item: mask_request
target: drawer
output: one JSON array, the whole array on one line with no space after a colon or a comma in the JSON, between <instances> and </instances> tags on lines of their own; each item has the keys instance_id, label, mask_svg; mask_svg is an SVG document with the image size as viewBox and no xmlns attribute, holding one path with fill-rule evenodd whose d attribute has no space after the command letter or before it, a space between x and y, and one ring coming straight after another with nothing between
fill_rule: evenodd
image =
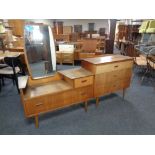
<instances>
[{"instance_id":1,"label":"drawer","mask_svg":"<svg viewBox=\"0 0 155 155\"><path fill-rule=\"evenodd\" d=\"M26 112L28 115L32 115L41 113L47 110L48 108L47 102L45 101L47 101L46 98L42 97L44 98L39 98L31 99L27 101L26 102L25 104Z\"/></svg>"},{"instance_id":2,"label":"drawer","mask_svg":"<svg viewBox=\"0 0 155 155\"><path fill-rule=\"evenodd\" d=\"M93 86L88 86L90 87L84 87L77 89L76 94L76 98L77 102L82 102L89 99L93 97Z\"/></svg>"},{"instance_id":3,"label":"drawer","mask_svg":"<svg viewBox=\"0 0 155 155\"><path fill-rule=\"evenodd\" d=\"M131 77L132 73L132 69L128 68L130 69L125 69L114 71L104 73L98 74L95 75L95 85L103 85L110 82L114 82L120 80L126 79Z\"/></svg>"},{"instance_id":4,"label":"drawer","mask_svg":"<svg viewBox=\"0 0 155 155\"><path fill-rule=\"evenodd\" d=\"M74 58L74 54L72 53L63 53L62 56L63 59L73 59Z\"/></svg>"},{"instance_id":5,"label":"drawer","mask_svg":"<svg viewBox=\"0 0 155 155\"><path fill-rule=\"evenodd\" d=\"M97 96L101 96L105 94L111 93L116 91L119 90L129 87L130 83L130 78L122 80L115 81L117 82L106 83L103 85L99 85L101 86L95 85L94 88L94 95Z\"/></svg>"},{"instance_id":6,"label":"drawer","mask_svg":"<svg viewBox=\"0 0 155 155\"><path fill-rule=\"evenodd\" d=\"M132 68L133 62L134 61L123 61L125 62L120 62L109 64L105 64L97 65L96 68L96 74L98 74L108 72L115 71L123 69Z\"/></svg>"},{"instance_id":7,"label":"drawer","mask_svg":"<svg viewBox=\"0 0 155 155\"><path fill-rule=\"evenodd\" d=\"M77 98L76 97L77 95L75 90L70 90L68 91L59 93L54 95L50 95L47 97L48 103L48 109L52 111L53 110L61 108L66 107L75 103L76 103Z\"/></svg>"},{"instance_id":8,"label":"drawer","mask_svg":"<svg viewBox=\"0 0 155 155\"><path fill-rule=\"evenodd\" d=\"M93 83L93 76L87 76L89 77L85 77L77 79L74 80L74 87L77 88L86 86L94 84Z\"/></svg>"}]
</instances>

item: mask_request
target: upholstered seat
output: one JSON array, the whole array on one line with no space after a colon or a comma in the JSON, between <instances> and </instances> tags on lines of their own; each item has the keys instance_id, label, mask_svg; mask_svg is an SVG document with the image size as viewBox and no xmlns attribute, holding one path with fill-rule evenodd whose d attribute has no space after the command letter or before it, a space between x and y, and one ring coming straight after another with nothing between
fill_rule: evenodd
<instances>
[{"instance_id":1,"label":"upholstered seat","mask_svg":"<svg viewBox=\"0 0 155 155\"><path fill-rule=\"evenodd\" d=\"M6 75L13 75L14 74L13 69L12 67L7 67L0 69L0 74L3 75L1 74ZM21 72L20 71L19 67L15 67L15 72L17 73Z\"/></svg>"},{"instance_id":2,"label":"upholstered seat","mask_svg":"<svg viewBox=\"0 0 155 155\"><path fill-rule=\"evenodd\" d=\"M9 66L5 64L0 64L0 69L7 67Z\"/></svg>"}]
</instances>

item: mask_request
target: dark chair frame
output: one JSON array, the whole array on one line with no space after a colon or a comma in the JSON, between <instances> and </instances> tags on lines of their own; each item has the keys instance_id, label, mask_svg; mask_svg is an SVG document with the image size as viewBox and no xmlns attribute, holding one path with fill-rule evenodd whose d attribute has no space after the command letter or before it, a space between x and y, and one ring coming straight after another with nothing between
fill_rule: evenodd
<instances>
[{"instance_id":1,"label":"dark chair frame","mask_svg":"<svg viewBox=\"0 0 155 155\"><path fill-rule=\"evenodd\" d=\"M6 57L4 58L4 62L10 67L12 67L13 73L12 75L5 74L1 74L0 77L1 75L1 79L6 78L11 78L13 80L13 84L16 84L16 86L19 94L18 82L18 78L17 74L25 75L24 67L22 63L21 64L20 55L17 57ZM19 67L20 71L19 73L16 73L15 68L18 67ZM1 87L1 83L0 81L0 85ZM3 83L4 85L4 80Z\"/></svg>"}]
</instances>

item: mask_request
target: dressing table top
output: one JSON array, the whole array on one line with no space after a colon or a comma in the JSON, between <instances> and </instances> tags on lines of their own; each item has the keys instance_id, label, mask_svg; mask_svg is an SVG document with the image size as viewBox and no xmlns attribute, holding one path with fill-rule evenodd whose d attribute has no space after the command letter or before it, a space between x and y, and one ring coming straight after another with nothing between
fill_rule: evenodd
<instances>
[{"instance_id":1,"label":"dressing table top","mask_svg":"<svg viewBox=\"0 0 155 155\"><path fill-rule=\"evenodd\" d=\"M94 75L93 74L93 73L83 68L78 68L74 69L70 69L62 71L59 71L59 73L71 79L75 79L85 77Z\"/></svg>"},{"instance_id":2,"label":"dressing table top","mask_svg":"<svg viewBox=\"0 0 155 155\"><path fill-rule=\"evenodd\" d=\"M72 86L70 85L66 82L62 80L57 80L59 81L48 82L50 83L45 83L42 85L35 86L33 87L29 87L27 88L25 93L24 94L24 98L30 98L39 97L45 95L58 93L64 91L66 91L72 89Z\"/></svg>"}]
</instances>

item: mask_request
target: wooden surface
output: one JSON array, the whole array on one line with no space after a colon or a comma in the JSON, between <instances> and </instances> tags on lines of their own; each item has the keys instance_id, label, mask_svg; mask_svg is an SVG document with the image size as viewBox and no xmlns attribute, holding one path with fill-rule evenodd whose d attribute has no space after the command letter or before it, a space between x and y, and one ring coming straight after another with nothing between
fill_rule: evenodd
<instances>
[{"instance_id":1,"label":"wooden surface","mask_svg":"<svg viewBox=\"0 0 155 155\"><path fill-rule=\"evenodd\" d=\"M101 57L89 58L83 60L91 63L94 64L98 65L96 64L101 64L105 63L103 64L107 63L120 62L128 60L132 60L132 58L127 56L117 55L111 54L113 55L107 55L109 56L106 55Z\"/></svg>"},{"instance_id":2,"label":"wooden surface","mask_svg":"<svg viewBox=\"0 0 155 155\"><path fill-rule=\"evenodd\" d=\"M103 57L86 59L82 61L82 66L86 69L90 71L95 74L94 79L94 97L96 97L98 99L99 96L102 96L106 94L114 92L118 90L123 90L124 93L126 91L124 90L130 86L130 84L132 73L133 60L132 58L120 55L112 55L110 56L105 56ZM97 100L96 104L98 104L98 102Z\"/></svg>"},{"instance_id":3,"label":"wooden surface","mask_svg":"<svg viewBox=\"0 0 155 155\"><path fill-rule=\"evenodd\" d=\"M37 128L39 124L38 119L38 115L66 107L83 102L85 106L85 111L87 111L87 101L92 98L96 98L96 104L99 105L99 97L105 94L114 92L121 89L123 90L123 94L124 96L125 89L129 87L132 73L132 66L133 62L132 58L116 55L111 55L109 56L105 56L100 59L100 58L87 59L82 61L83 68L79 68L66 70L57 72L56 75L50 77L37 79L31 79L29 76L27 88L23 89L20 89L22 102L24 107L24 110L26 117L35 117L36 126ZM23 88L25 87L25 82L23 82L20 87Z\"/></svg>"},{"instance_id":4,"label":"wooden surface","mask_svg":"<svg viewBox=\"0 0 155 155\"><path fill-rule=\"evenodd\" d=\"M13 47L11 48L5 48L5 50L8 50L12 52L24 52L24 47Z\"/></svg>"},{"instance_id":5,"label":"wooden surface","mask_svg":"<svg viewBox=\"0 0 155 155\"><path fill-rule=\"evenodd\" d=\"M10 19L8 20L9 26L11 26L13 29L13 35L19 36L23 36L24 34L24 25L25 21L21 19Z\"/></svg>"},{"instance_id":6,"label":"wooden surface","mask_svg":"<svg viewBox=\"0 0 155 155\"><path fill-rule=\"evenodd\" d=\"M33 87L31 87L27 88L26 92L25 93L25 98L32 98L45 95L59 93L57 92L62 92L73 88L66 82L62 80L58 80L60 81L55 81L44 84L39 86L40 85Z\"/></svg>"},{"instance_id":7,"label":"wooden surface","mask_svg":"<svg viewBox=\"0 0 155 155\"><path fill-rule=\"evenodd\" d=\"M89 76L93 75L91 72L83 68L77 68L75 69L70 69L62 71L59 71L60 74L64 75L69 78L72 79L80 78Z\"/></svg>"}]
</instances>

